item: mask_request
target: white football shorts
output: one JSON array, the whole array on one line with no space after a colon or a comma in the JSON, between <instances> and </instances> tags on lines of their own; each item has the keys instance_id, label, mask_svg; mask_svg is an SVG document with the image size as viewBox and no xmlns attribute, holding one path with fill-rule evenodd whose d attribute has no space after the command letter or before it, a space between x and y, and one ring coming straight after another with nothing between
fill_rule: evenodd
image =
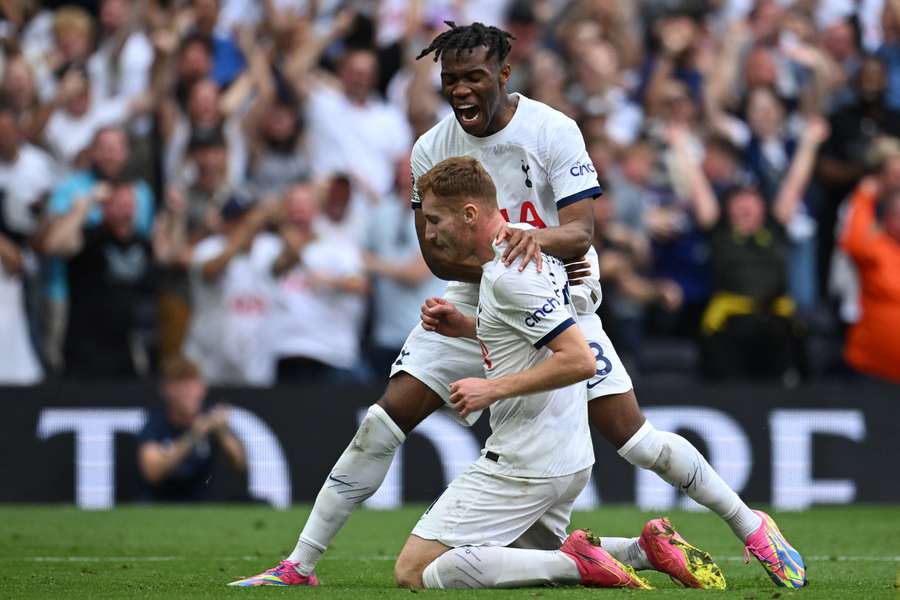
<instances>
[{"instance_id":1,"label":"white football shorts","mask_svg":"<svg viewBox=\"0 0 900 600\"><path fill-rule=\"evenodd\" d=\"M444 410L458 422L468 427L476 422L482 412L472 413L465 420L460 417L449 401L451 383L465 378L485 376L480 347L476 340L464 338L452 338L424 330L420 323L410 333L399 355L392 364L390 377L404 371L422 382L440 396L445 402ZM633 387L632 381L603 328L600 318L596 314L578 315L577 323L595 356L597 367L595 376L586 382L588 400L613 394L625 393ZM469 316L474 314L475 306L454 302L459 310Z\"/></svg>"},{"instance_id":2,"label":"white football shorts","mask_svg":"<svg viewBox=\"0 0 900 600\"><path fill-rule=\"evenodd\" d=\"M566 538L572 510L576 499L590 479L592 469L589 467L570 475L548 478L522 478L494 473L480 464L487 459L482 458L457 477L426 511L413 529L412 534L425 539L438 541L450 547L473 546L504 546L548 550L558 550Z\"/></svg>"}]
</instances>

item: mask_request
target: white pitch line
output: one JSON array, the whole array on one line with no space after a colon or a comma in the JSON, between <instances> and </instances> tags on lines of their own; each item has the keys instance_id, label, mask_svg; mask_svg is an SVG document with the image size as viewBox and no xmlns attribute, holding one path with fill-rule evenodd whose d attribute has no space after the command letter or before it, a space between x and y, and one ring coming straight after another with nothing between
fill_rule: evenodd
<instances>
[{"instance_id":1,"label":"white pitch line","mask_svg":"<svg viewBox=\"0 0 900 600\"><path fill-rule=\"evenodd\" d=\"M33 557L2 557L1 561L53 562L164 562L184 560L196 560L196 557L168 556L37 556ZM823 556L804 557L807 562L900 562L900 556ZM351 561L355 560L374 561L394 561L398 557L386 555L375 555L373 556L353 556L323 557L322 560L331 561ZM264 560L264 557L254 556L234 556L232 557L207 557L208 561L253 561ZM744 558L740 556L724 556L716 559L725 562L743 562Z\"/></svg>"}]
</instances>

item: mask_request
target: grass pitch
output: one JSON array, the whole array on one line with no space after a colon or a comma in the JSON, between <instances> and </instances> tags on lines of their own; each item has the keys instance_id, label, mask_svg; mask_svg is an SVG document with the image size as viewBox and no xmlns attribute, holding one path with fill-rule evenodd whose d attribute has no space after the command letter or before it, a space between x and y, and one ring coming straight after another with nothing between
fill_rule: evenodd
<instances>
[{"instance_id":1,"label":"grass pitch","mask_svg":"<svg viewBox=\"0 0 900 600\"><path fill-rule=\"evenodd\" d=\"M358 511L317 568L324 587L295 589L276 588L238 589L224 587L227 582L272 566L291 550L309 509L300 507L284 513L261 507L217 506L187 507L128 507L106 512L86 512L60 507L0 507L0 598L244 598L276 595L328 599L410 598L411 592L394 588L392 577L393 560L423 507L386 512ZM900 600L900 507L819 508L808 512L775 515L781 529L806 557L811 585L800 593L774 587L757 564L744 565L740 558L742 548L722 522L711 514L670 512L669 517L688 540L711 553L723 569L730 587L722 593L679 589L664 576L646 572L656 591L602 590L579 588L421 592L437 598L539 598L543 600L637 596L652 598L698 597L755 600L786 598L797 593L806 598L867 599L886 598ZM636 536L650 515L627 507L605 507L599 511L574 515L573 527L588 527L605 535Z\"/></svg>"}]
</instances>

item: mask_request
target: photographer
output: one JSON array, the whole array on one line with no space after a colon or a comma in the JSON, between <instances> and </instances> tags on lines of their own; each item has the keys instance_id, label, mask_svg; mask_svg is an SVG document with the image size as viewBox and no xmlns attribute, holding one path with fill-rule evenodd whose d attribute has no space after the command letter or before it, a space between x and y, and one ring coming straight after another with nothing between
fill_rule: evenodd
<instances>
[{"instance_id":1,"label":"photographer","mask_svg":"<svg viewBox=\"0 0 900 600\"><path fill-rule=\"evenodd\" d=\"M152 411L143 430L139 433L138 462L148 498L160 501L193 501L210 499L208 483L212 475L213 464L218 454L222 453L236 472L246 471L246 456L242 445L228 427L229 408L217 404L204 411L204 401L208 390L196 364L183 358L175 358L165 363L162 368L160 389L165 405Z\"/></svg>"}]
</instances>

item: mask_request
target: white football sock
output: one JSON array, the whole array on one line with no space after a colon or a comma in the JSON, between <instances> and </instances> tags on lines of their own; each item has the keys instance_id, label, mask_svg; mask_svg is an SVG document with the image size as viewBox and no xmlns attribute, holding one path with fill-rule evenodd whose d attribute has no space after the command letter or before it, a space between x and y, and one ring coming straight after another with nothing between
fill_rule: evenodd
<instances>
[{"instance_id":1,"label":"white football sock","mask_svg":"<svg viewBox=\"0 0 900 600\"><path fill-rule=\"evenodd\" d=\"M550 584L577 584L582 582L575 561L562 552L501 547L477 547L468 546L452 549L440 556L427 566L423 573L423 587L435 589L468 588L505 588L528 587Z\"/></svg>"},{"instance_id":2,"label":"white football sock","mask_svg":"<svg viewBox=\"0 0 900 600\"><path fill-rule=\"evenodd\" d=\"M297 569L303 576L311 573L319 559L356 507L375 493L384 480L396 451L407 437L378 404L370 407L351 443L339 458L318 495L311 513L299 537L298 543L287 559L299 563Z\"/></svg>"},{"instance_id":3,"label":"white football sock","mask_svg":"<svg viewBox=\"0 0 900 600\"><path fill-rule=\"evenodd\" d=\"M652 470L667 482L683 491L692 499L711 510L723 518L742 542L759 527L762 521L719 476L694 446L681 436L668 432L657 431L649 422L645 422L641 427L617 452L633 465Z\"/></svg>"},{"instance_id":4,"label":"white football sock","mask_svg":"<svg viewBox=\"0 0 900 600\"><path fill-rule=\"evenodd\" d=\"M611 554L615 558L620 562L637 570L651 569L653 568L639 542L639 538L629 538L601 537L601 547Z\"/></svg>"}]
</instances>

